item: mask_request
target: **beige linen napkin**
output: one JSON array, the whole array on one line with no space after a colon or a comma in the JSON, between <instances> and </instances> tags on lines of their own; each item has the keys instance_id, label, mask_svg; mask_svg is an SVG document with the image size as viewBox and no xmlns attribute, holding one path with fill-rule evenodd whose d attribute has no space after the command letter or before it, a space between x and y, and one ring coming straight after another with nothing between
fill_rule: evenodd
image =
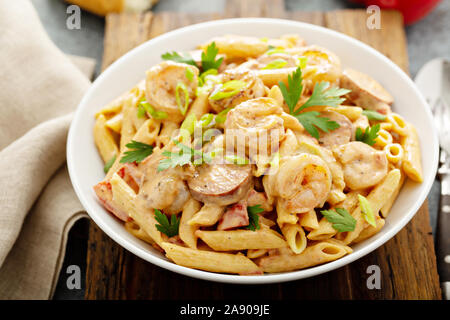
<instances>
[{"instance_id":1,"label":"beige linen napkin","mask_svg":"<svg viewBox=\"0 0 450 320\"><path fill-rule=\"evenodd\" d=\"M90 84L88 79L48 38L31 3L27 0L15 0L13 1L0 1L0 60L2 64L0 76L0 299L47 299L52 296L64 256L67 233L75 221L85 214L72 189L65 164L66 138L73 111Z\"/></svg>"}]
</instances>

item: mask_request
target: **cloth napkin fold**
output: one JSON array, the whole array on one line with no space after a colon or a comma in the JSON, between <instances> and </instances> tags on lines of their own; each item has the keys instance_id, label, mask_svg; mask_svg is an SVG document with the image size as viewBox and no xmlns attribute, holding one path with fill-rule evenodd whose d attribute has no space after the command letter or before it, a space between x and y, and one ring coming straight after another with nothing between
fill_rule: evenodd
<instances>
[{"instance_id":1,"label":"cloth napkin fold","mask_svg":"<svg viewBox=\"0 0 450 320\"><path fill-rule=\"evenodd\" d=\"M51 42L42 26L30 0L15 0L13 1L0 1L0 60L2 64L2 71L0 75L0 299L47 299L52 297L64 256L67 234L74 222L86 215L72 188L65 163L66 147L66 139L73 111L90 85L89 79Z\"/></svg>"}]
</instances>

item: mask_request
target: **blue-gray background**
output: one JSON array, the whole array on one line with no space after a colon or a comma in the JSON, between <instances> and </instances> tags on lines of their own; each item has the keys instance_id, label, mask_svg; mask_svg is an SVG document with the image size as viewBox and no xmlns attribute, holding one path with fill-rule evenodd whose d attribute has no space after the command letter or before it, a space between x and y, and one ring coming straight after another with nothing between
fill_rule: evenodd
<instances>
[{"instance_id":1,"label":"blue-gray background","mask_svg":"<svg viewBox=\"0 0 450 320\"><path fill-rule=\"evenodd\" d=\"M101 63L103 48L104 19L97 17L86 12L82 13L81 30L70 30L66 29L67 4L60 0L31 0L36 8L44 26L50 37L61 50L66 53L94 58L97 62L96 74L99 73ZM438 7L425 18L413 25L406 27L411 76L414 77L420 68L428 61L437 57L450 57L450 0L442 0ZM54 299L84 299L84 275L86 267L87 220L78 222L70 233L65 259ZM223 12L227 0L161 0L152 10L156 12L165 11L196 12ZM325 11L358 7L344 0L286 0L286 10ZM72 264L79 265L83 273L82 290L68 290L65 284L67 278L66 267ZM430 195L429 200L431 226L435 229L439 195L440 183L436 182Z\"/></svg>"}]
</instances>

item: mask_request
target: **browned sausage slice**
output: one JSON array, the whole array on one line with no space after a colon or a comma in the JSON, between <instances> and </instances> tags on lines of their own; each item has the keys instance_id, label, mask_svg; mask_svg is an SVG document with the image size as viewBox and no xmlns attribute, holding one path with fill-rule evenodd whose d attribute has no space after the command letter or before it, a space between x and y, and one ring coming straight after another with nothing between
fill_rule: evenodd
<instances>
[{"instance_id":1,"label":"browned sausage slice","mask_svg":"<svg viewBox=\"0 0 450 320\"><path fill-rule=\"evenodd\" d=\"M329 120L337 122L339 124L339 128L326 132L320 131L319 142L320 145L327 148L331 148L335 146L347 143L351 141L353 130L353 126L349 119L343 115L333 111L325 111L321 112L321 116L329 119Z\"/></svg>"},{"instance_id":2,"label":"browned sausage slice","mask_svg":"<svg viewBox=\"0 0 450 320\"><path fill-rule=\"evenodd\" d=\"M187 180L192 196L199 201L225 206L237 202L246 196L249 189L253 186L252 171L251 165L221 164L206 164L197 167L193 177Z\"/></svg>"},{"instance_id":3,"label":"browned sausage slice","mask_svg":"<svg viewBox=\"0 0 450 320\"><path fill-rule=\"evenodd\" d=\"M386 115L390 110L390 106L393 102L393 97L374 79L368 75L352 69L345 69L340 80L340 87L351 90L351 92L346 96L357 105L363 108L377 111Z\"/></svg>"}]
</instances>

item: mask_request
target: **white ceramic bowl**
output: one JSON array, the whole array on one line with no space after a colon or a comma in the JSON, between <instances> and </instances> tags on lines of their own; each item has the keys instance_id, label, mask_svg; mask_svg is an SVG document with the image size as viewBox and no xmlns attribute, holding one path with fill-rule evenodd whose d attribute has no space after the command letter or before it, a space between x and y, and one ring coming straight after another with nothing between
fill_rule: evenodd
<instances>
[{"instance_id":1,"label":"white ceramic bowl","mask_svg":"<svg viewBox=\"0 0 450 320\"><path fill-rule=\"evenodd\" d=\"M202 279L222 282L251 284L281 282L310 277L339 268L371 252L389 240L409 222L425 200L434 179L438 160L438 144L437 135L433 127L431 114L426 103L409 77L388 58L361 42L342 34L319 26L279 19L246 18L214 21L190 26L170 32L149 41L134 49L119 59L100 75L85 95L77 109L69 133L67 147L67 160L71 179L77 195L90 216L104 232L123 247L140 257L156 265L181 274ZM382 230L374 236L354 246L352 253L338 260L322 265L298 271L257 276L242 276L212 273L179 266L171 262L149 245L129 234L120 222L104 209L97 200L92 187L104 177L102 161L94 144L92 134L94 123L94 115L102 106L132 87L145 76L145 71L161 61L160 55L170 50L187 51L215 36L226 34L236 34L260 37L276 37L290 33L296 33L306 40L308 44L316 44L328 48L340 57L343 67L351 67L368 74L379 81L396 98L393 109L415 125L420 137L424 176L423 184L407 182L400 193ZM113 263L111 260L103 263Z\"/></svg>"}]
</instances>

